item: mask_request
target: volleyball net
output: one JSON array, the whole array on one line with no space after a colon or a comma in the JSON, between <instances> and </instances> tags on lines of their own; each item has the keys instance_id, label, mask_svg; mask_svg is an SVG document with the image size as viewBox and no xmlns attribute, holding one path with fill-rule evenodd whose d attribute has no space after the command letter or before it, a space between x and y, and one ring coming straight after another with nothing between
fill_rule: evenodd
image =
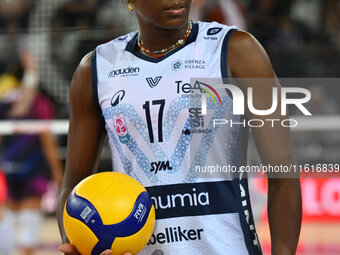
<instances>
[{"instance_id":1,"label":"volleyball net","mask_svg":"<svg viewBox=\"0 0 340 255\"><path fill-rule=\"evenodd\" d=\"M28 134L35 134L43 132L50 132L55 135L67 135L69 126L69 121L67 120L6 120L0 120L0 135ZM324 116L310 117L292 116L291 118L297 121L298 125L291 127L292 133L317 132L327 132L340 131L340 115L335 115L333 116Z\"/></svg>"}]
</instances>

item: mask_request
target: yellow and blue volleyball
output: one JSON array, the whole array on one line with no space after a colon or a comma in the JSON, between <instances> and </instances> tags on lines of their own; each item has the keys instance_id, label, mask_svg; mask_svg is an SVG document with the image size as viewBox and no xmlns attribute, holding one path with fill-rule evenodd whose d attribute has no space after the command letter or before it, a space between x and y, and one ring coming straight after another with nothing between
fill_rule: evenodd
<instances>
[{"instance_id":1,"label":"yellow and blue volleyball","mask_svg":"<svg viewBox=\"0 0 340 255\"><path fill-rule=\"evenodd\" d=\"M81 181L73 190L70 194L66 202L63 215L63 220L65 232L69 240L82 255L97 255L107 249L111 249L114 255L120 255L126 252L133 254L137 254L145 247L151 236L154 229L155 221L155 210L149 195L143 186L135 179L125 174L114 172L102 172L90 176Z\"/></svg>"}]
</instances>

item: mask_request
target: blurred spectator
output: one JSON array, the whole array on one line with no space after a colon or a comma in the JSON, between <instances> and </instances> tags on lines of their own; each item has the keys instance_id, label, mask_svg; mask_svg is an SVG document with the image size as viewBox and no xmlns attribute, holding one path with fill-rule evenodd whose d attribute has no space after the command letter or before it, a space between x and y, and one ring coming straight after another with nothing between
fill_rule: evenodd
<instances>
[{"instance_id":1,"label":"blurred spectator","mask_svg":"<svg viewBox=\"0 0 340 255\"><path fill-rule=\"evenodd\" d=\"M127 5L125 1L107 0L99 1L100 5L98 7L98 11L96 23L96 26L110 31L106 31L112 34L107 36L113 39L118 32L119 35L125 34L131 31L138 29L138 26L136 16L128 11ZM201 0L196 0L192 3L203 1ZM202 0L205 1L207 0Z\"/></svg>"},{"instance_id":2,"label":"blurred spectator","mask_svg":"<svg viewBox=\"0 0 340 255\"><path fill-rule=\"evenodd\" d=\"M329 37L330 43L332 47L333 47L340 52L340 1L336 0L327 0L325 1L324 2L324 6L322 14L323 18L323 25L322 23L323 28Z\"/></svg>"},{"instance_id":3,"label":"blurred spectator","mask_svg":"<svg viewBox=\"0 0 340 255\"><path fill-rule=\"evenodd\" d=\"M4 58L0 60L0 72L3 73L13 74L21 80L22 85L19 90L22 91L25 96L21 101L16 103L11 110L12 111L8 114L12 117L20 117L25 115L30 107L38 87L39 79L39 75L37 66L36 61L32 55L32 54L27 51L23 51L15 52L16 48L12 43L12 47L8 47L7 55L3 54ZM22 64L22 68L20 67Z\"/></svg>"},{"instance_id":4,"label":"blurred spectator","mask_svg":"<svg viewBox=\"0 0 340 255\"><path fill-rule=\"evenodd\" d=\"M12 225L13 220L13 216L10 212L5 206L5 205L7 198L7 187L6 178L4 174L0 168L0 237L1 235L0 244L0 255L9 255L13 254L14 248L14 235Z\"/></svg>"},{"instance_id":5,"label":"blurred spectator","mask_svg":"<svg viewBox=\"0 0 340 255\"><path fill-rule=\"evenodd\" d=\"M18 233L15 234L17 244L23 255L32 255L39 239L40 226L42 219L42 215L40 211L40 204L42 196L46 191L49 174L49 170L51 170L51 176L60 186L62 178L62 165L59 157L56 143L51 133L47 130L37 135L25 134L21 135L15 134L1 137L1 155L0 166L6 174L9 195L7 204L16 219L17 226L13 225L11 229L18 229ZM2 73L0 77L0 119L4 120L41 119L49 119L53 118L53 108L50 101L44 96L37 91L37 80L35 76L37 68L35 62L28 53L21 53L18 61L8 62L8 67L5 73Z\"/></svg>"},{"instance_id":6,"label":"blurred spectator","mask_svg":"<svg viewBox=\"0 0 340 255\"><path fill-rule=\"evenodd\" d=\"M28 112L32 104L37 92L38 88L39 76L36 62L33 57L30 53L26 51L27 52L21 52L19 57L24 69L22 78L21 83L22 83L21 90L23 95L26 95L19 101L14 103L9 113L9 117L15 118L19 118L25 116Z\"/></svg>"},{"instance_id":7,"label":"blurred spectator","mask_svg":"<svg viewBox=\"0 0 340 255\"><path fill-rule=\"evenodd\" d=\"M246 23L245 14L241 4L239 0L218 0L218 2L224 17L224 22L222 23L229 25L234 25L243 30L247 30Z\"/></svg>"},{"instance_id":8,"label":"blurred spectator","mask_svg":"<svg viewBox=\"0 0 340 255\"><path fill-rule=\"evenodd\" d=\"M254 0L249 7L249 11L247 15L247 24L250 31L266 48L276 29L275 22L277 17L276 14L276 8L275 1L267 0Z\"/></svg>"},{"instance_id":9,"label":"blurred spectator","mask_svg":"<svg viewBox=\"0 0 340 255\"><path fill-rule=\"evenodd\" d=\"M278 20L277 29L273 33L273 35L269 43L271 49L276 50L288 52L292 52L296 53L297 51L302 49L305 45L304 34L303 30L299 29L299 28L288 15L282 15Z\"/></svg>"},{"instance_id":10,"label":"blurred spectator","mask_svg":"<svg viewBox=\"0 0 340 255\"><path fill-rule=\"evenodd\" d=\"M216 21L220 23L230 25L234 25L241 29L246 30L246 26L245 15L243 8L239 0L216 0L212 7L207 10L202 17L203 17L203 21L212 22L212 21Z\"/></svg>"},{"instance_id":11,"label":"blurred spectator","mask_svg":"<svg viewBox=\"0 0 340 255\"><path fill-rule=\"evenodd\" d=\"M291 18L298 22L299 22L309 29L314 32L316 32L320 29L321 23L321 10L322 12L321 4L321 0L297 0L293 1L292 6L290 12Z\"/></svg>"},{"instance_id":12,"label":"blurred spectator","mask_svg":"<svg viewBox=\"0 0 340 255\"><path fill-rule=\"evenodd\" d=\"M206 4L207 0L196 0L192 2L191 9L190 18L194 21L202 21L203 19L203 11Z\"/></svg>"},{"instance_id":13,"label":"blurred spectator","mask_svg":"<svg viewBox=\"0 0 340 255\"><path fill-rule=\"evenodd\" d=\"M96 20L96 16L98 5L99 0L75 0L71 1L67 1L59 8L57 16L57 20L54 21L61 23L61 27L76 27L77 29L84 28L88 28L94 25L94 21Z\"/></svg>"},{"instance_id":14,"label":"blurred spectator","mask_svg":"<svg viewBox=\"0 0 340 255\"><path fill-rule=\"evenodd\" d=\"M19 33L18 27L12 24L8 28L6 36L1 37L3 45L0 44L0 49L2 53L0 56L0 73L8 73L12 74L17 77L21 80L22 86L20 86L20 90L25 94L25 97L19 102L15 104L9 114L13 117L20 117L25 115L30 107L34 96L39 85L39 72L37 62L35 58L31 52L27 48L27 35Z\"/></svg>"},{"instance_id":15,"label":"blurred spectator","mask_svg":"<svg viewBox=\"0 0 340 255\"><path fill-rule=\"evenodd\" d=\"M320 85L315 85L308 88L311 93L311 99L307 107L310 112L314 115L334 115L339 114L339 106L335 100L329 96L326 89L325 89Z\"/></svg>"},{"instance_id":16,"label":"blurred spectator","mask_svg":"<svg viewBox=\"0 0 340 255\"><path fill-rule=\"evenodd\" d=\"M0 30L6 30L6 31L11 28L10 27L14 26L15 27L20 31L25 30L28 28L28 24L29 14L32 9L34 5L34 1L32 0L0 0Z\"/></svg>"},{"instance_id":17,"label":"blurred spectator","mask_svg":"<svg viewBox=\"0 0 340 255\"><path fill-rule=\"evenodd\" d=\"M84 55L91 51L99 44L112 39L120 35L117 32L119 26L109 27L113 24L106 18L107 14L103 15L99 12L102 12L102 6L110 4L108 0L74 0L64 2L58 9L56 14L54 15L52 23L51 44L51 53L53 57L53 61L56 65L61 73L69 80L72 77L74 69ZM105 9L110 11L111 21L115 15L112 11L112 7L107 8ZM111 34L107 36L107 32L111 32ZM111 29L108 31L105 29Z\"/></svg>"}]
</instances>

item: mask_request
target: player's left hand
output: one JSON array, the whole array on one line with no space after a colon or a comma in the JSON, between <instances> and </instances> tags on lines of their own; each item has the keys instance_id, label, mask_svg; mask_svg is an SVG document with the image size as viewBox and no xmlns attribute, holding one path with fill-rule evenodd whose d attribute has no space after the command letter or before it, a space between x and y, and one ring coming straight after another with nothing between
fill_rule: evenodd
<instances>
[{"instance_id":1,"label":"player's left hand","mask_svg":"<svg viewBox=\"0 0 340 255\"><path fill-rule=\"evenodd\" d=\"M74 255L72 254L77 255L79 254L76 250L74 246L68 243L66 243L59 246L59 251L63 252L65 254ZM110 250L106 250L104 251L99 255L111 255L112 253L112 251ZM121 254L124 255L132 255L129 253L123 253L125 254Z\"/></svg>"}]
</instances>

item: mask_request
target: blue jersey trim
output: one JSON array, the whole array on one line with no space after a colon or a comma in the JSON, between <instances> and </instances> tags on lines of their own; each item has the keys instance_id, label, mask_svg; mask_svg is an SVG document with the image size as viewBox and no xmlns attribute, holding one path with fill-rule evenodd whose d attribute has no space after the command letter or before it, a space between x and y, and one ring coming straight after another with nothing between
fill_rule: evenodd
<instances>
[{"instance_id":1,"label":"blue jersey trim","mask_svg":"<svg viewBox=\"0 0 340 255\"><path fill-rule=\"evenodd\" d=\"M188 38L186 44L172 51L164 56L160 58L154 58L147 56L146 56L135 50L137 44L138 34L138 33L129 41L125 50L130 52L137 57L146 61L154 63L158 63L162 61L177 52L191 43L196 41L198 35L199 27L197 23L193 23L192 25L192 29L191 33Z\"/></svg>"},{"instance_id":2,"label":"blue jersey trim","mask_svg":"<svg viewBox=\"0 0 340 255\"><path fill-rule=\"evenodd\" d=\"M245 178L241 180L235 179L233 183L235 186L236 192L240 194L241 192L240 187L240 183L244 189L246 194L244 198L239 197L239 203L240 207L239 211L240 223L245 242L245 244L250 255L263 255L259 241L258 242L258 247L253 244L252 238L254 238L254 235L257 235L250 202L248 184L248 180ZM249 215L248 216L249 223L247 222L247 218L245 213L245 209L247 209ZM242 206L242 200L246 200L247 205L243 207ZM255 229L251 230L250 231L249 225L253 225Z\"/></svg>"},{"instance_id":3,"label":"blue jersey trim","mask_svg":"<svg viewBox=\"0 0 340 255\"><path fill-rule=\"evenodd\" d=\"M228 80L227 63L227 57L228 51L227 53L228 48L228 44L230 37L233 32L237 30L238 29L230 29L225 36L225 37L222 44L221 57L221 70L222 78L226 81Z\"/></svg>"},{"instance_id":4,"label":"blue jersey trim","mask_svg":"<svg viewBox=\"0 0 340 255\"><path fill-rule=\"evenodd\" d=\"M93 54L91 60L92 78L93 90L93 94L94 104L96 108L100 111L101 111L100 104L99 105L98 89L98 85L97 68L96 51L97 50L93 50Z\"/></svg>"},{"instance_id":5,"label":"blue jersey trim","mask_svg":"<svg viewBox=\"0 0 340 255\"><path fill-rule=\"evenodd\" d=\"M209 215L231 213L239 213L237 202L236 204L238 194L234 192L233 181L220 181L216 182L187 183L164 185L145 187L152 198L153 196L155 200L156 220L190 216ZM169 203L169 194L178 195L191 194L195 189L195 194L207 192L213 194L209 199L209 205L202 205L198 203L193 206L190 203L180 206L171 207Z\"/></svg>"}]
</instances>

